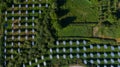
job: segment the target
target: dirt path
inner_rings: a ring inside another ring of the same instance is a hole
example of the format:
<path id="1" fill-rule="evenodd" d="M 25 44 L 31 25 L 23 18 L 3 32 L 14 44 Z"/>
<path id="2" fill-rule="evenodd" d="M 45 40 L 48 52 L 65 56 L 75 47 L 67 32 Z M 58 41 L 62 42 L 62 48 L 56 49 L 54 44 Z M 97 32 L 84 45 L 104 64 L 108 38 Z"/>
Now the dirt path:
<path id="1" fill-rule="evenodd" d="M 102 20 L 100 20 L 100 22 L 94 27 L 93 28 L 93 36 L 95 37 L 99 35 L 100 34 L 97 34 L 101 26 L 102 22 Z"/>

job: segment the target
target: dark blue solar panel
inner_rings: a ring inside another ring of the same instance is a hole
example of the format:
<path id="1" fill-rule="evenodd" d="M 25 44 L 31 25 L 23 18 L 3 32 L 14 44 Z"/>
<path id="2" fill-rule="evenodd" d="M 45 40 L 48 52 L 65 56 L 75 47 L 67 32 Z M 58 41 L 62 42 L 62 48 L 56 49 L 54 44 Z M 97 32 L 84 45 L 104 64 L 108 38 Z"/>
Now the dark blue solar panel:
<path id="1" fill-rule="evenodd" d="M 9 26 L 7 25 L 9 24 L 4 24 L 5 27 Z"/>

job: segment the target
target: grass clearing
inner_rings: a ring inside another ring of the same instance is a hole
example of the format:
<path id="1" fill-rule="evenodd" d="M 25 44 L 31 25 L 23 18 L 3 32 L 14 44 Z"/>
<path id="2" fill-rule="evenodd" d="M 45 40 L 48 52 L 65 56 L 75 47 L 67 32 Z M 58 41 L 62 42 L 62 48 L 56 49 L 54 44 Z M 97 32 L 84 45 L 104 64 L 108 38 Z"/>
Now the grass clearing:
<path id="1" fill-rule="evenodd" d="M 113 38 L 120 38 L 120 27 L 118 26 L 105 27 L 103 26 L 100 31 L 101 31 L 101 35 L 102 35 Z"/>
<path id="2" fill-rule="evenodd" d="M 73 22 L 86 22 L 84 21 L 93 22 L 97 22 L 98 20 L 99 15 L 98 14 L 98 10 L 95 6 L 95 4 L 90 1 L 86 0 L 68 0 L 70 1 L 67 0 L 66 1 L 65 5 L 62 6 L 63 9 L 67 9 L 70 10 L 66 15 L 61 18 L 66 17 L 73 16 L 77 17 L 75 21 Z"/>
<path id="3" fill-rule="evenodd" d="M 83 36 L 88 37 L 92 36 L 92 26 L 82 25 L 70 25 L 60 30 L 58 30 L 58 36 Z"/>

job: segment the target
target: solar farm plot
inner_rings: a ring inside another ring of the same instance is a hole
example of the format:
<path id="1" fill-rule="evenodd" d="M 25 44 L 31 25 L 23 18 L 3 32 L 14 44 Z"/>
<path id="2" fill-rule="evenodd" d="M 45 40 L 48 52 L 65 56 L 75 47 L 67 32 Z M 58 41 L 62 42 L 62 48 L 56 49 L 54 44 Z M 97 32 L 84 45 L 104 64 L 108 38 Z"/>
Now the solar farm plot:
<path id="1" fill-rule="evenodd" d="M 39 30 L 37 30 L 41 27 L 43 27 L 39 25 L 42 24 L 41 20 L 42 20 L 41 16 L 46 15 L 42 12 L 46 12 L 43 10 L 47 10 L 50 6 L 49 2 L 44 0 L 26 0 L 22 2 L 18 2 L 16 3 L 14 2 L 8 5 L 7 6 L 8 9 L 6 9 L 2 10 L 4 24 L 3 28 L 4 26 L 3 39 L 3 43 L 2 48 L 3 46 L 2 53 L 3 58 L 2 60 L 2 62 L 3 60 L 2 65 L 6 67 L 16 67 L 14 66 L 26 67 L 27 65 L 30 66 L 32 65 L 32 61 L 31 61 L 34 57 L 32 58 L 31 54 L 35 55 L 29 51 L 36 50 L 36 43 L 37 43 L 36 39 L 38 38 L 35 38 L 40 36 L 37 35 Z M 42 65 L 46 66 L 46 62 L 45 61 L 43 65 L 42 63 Z M 38 64 L 37 67 L 40 67 L 40 64 Z M 36 61 L 37 63 L 37 59 L 35 59 Z M 29 58 L 28 56 L 29 54 Z"/>
<path id="2" fill-rule="evenodd" d="M 49 66 L 51 64 L 55 64 L 57 65 L 63 61 L 68 60 L 66 61 L 66 65 L 68 64 L 69 67 L 69 64 L 78 64 L 76 63 L 83 65 L 83 66 L 87 65 L 92 66 L 98 66 L 96 67 L 103 66 L 114 66 L 112 67 L 116 66 L 119 67 L 120 60 L 119 62 L 120 55 L 119 50 L 120 52 L 120 47 L 119 49 L 120 46 L 114 46 L 107 44 L 91 44 L 88 42 L 84 40 L 83 41 L 79 41 L 79 40 L 74 41 L 70 40 L 72 41 L 67 42 L 69 41 L 56 41 L 56 46 L 49 48 L 47 53 L 43 55 L 38 57 L 39 59 L 39 61 L 36 57 L 34 60 L 34 62 L 42 64 L 45 66 Z M 34 63 L 32 64 L 38 66 L 39 64 L 38 65 Z M 62 59 L 62 61 L 59 60 Z M 30 61 L 29 64 L 31 63 Z M 56 59 L 56 63 L 55 61 Z"/>
<path id="3" fill-rule="evenodd" d="M 0 28 L 1 31 L 2 29 L 2 38 L 0 34 L 0 39 L 2 43 L 0 43 L 1 53 L 0 51 L 1 56 L 0 58 L 2 62 L 0 62 L 1 66 L 4 67 L 72 67 L 76 66 L 81 67 L 120 67 L 120 51 L 119 38 L 115 39 L 117 37 L 119 37 L 119 20 L 116 20 L 116 19 L 112 13 L 115 13 L 118 8 L 117 7 L 118 0 L 113 0 L 108 1 L 102 0 L 79 0 L 81 1 L 73 0 L 21 0 L 13 0 L 15 1 L 10 0 L 8 1 L 6 0 L 1 2 L 4 4 L 4 8 L 2 7 L 2 11 L 1 21 L 2 28 Z M 116 31 L 113 33 L 108 34 L 109 32 L 113 32 L 114 29 Z M 117 26 L 112 26 L 115 22 Z M 65 13 L 67 13 L 63 16 L 61 16 Z"/>

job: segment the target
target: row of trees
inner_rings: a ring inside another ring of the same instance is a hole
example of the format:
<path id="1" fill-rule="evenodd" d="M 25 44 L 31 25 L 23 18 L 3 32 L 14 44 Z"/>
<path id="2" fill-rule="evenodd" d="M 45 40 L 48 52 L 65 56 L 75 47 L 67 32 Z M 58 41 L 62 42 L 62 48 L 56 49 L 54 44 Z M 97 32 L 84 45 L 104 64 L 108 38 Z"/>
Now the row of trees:
<path id="1" fill-rule="evenodd" d="M 3 24 L 2 19 L 3 19 L 2 15 L 3 5 L 5 5 L 5 2 L 4 4 L 2 0 L 0 2 L 0 42 L 1 40 L 0 47 L 0 67 L 2 67 L 2 61 L 3 63 L 2 54 L 2 48 L 3 42 L 2 44 L 3 40 Z"/>

